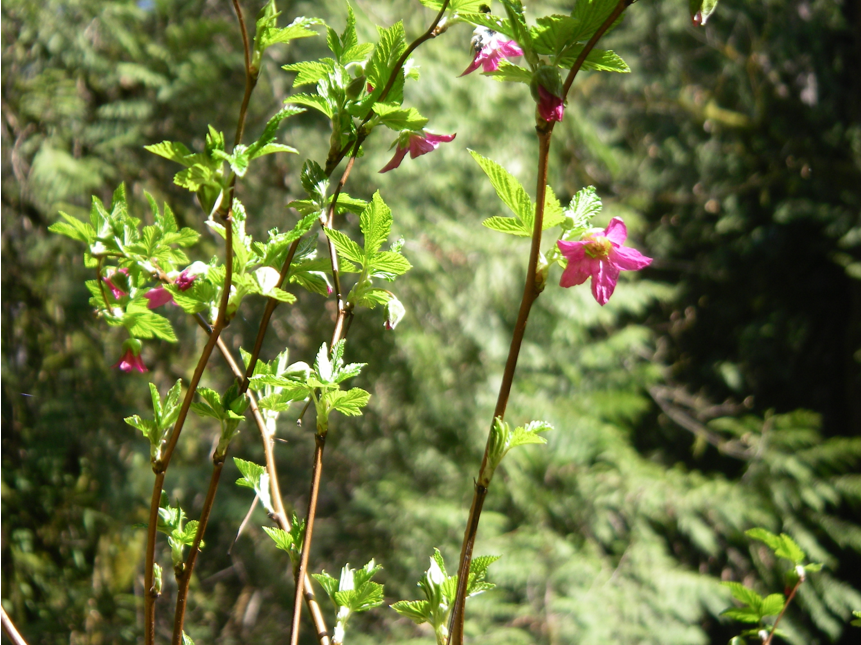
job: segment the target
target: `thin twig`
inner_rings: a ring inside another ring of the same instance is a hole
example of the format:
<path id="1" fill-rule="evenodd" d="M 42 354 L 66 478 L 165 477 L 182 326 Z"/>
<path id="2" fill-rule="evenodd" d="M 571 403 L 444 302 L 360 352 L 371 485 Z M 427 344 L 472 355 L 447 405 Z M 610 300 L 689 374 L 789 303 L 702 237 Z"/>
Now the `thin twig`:
<path id="1" fill-rule="evenodd" d="M 785 613 L 789 605 L 793 599 L 800 586 L 804 582 L 803 578 L 799 577 L 799 579 L 794 586 L 786 600 L 786 601 L 780 613 L 777 617 L 769 633 L 767 638 L 763 643 L 763 645 L 771 645 L 774 636 L 778 625 Z"/>
<path id="2" fill-rule="evenodd" d="M 2 618 L 2 629 L 13 643 L 15 645 L 27 645 L 26 642 L 17 630 L 14 624 L 7 614 L 5 610 L 0 607 L 0 618 Z"/>
<path id="3" fill-rule="evenodd" d="M 495 418 L 504 419 L 518 359 L 530 311 L 544 287 L 543 282 L 537 282 L 537 270 L 542 232 L 551 137 L 555 122 L 543 122 L 536 126 L 539 143 L 538 173 L 536 193 L 536 210 L 529 261 L 524 289 L 494 414 L 479 472 L 465 532 L 458 569 L 458 586 L 450 620 L 449 645 L 462 645 L 465 613 L 465 604 L 471 560 L 482 510 L 490 482 L 490 477 L 486 472 Z M 633 0 L 620 0 L 617 6 L 586 44 L 570 70 L 563 88 L 563 98 L 567 96 L 572 83 L 586 58 L 600 38 Z"/>
<path id="4" fill-rule="evenodd" d="M 259 73 L 259 70 L 252 69 L 250 47 L 247 31 L 242 10 L 238 0 L 232 0 L 233 4 L 239 23 L 241 31 L 243 43 L 246 81 L 245 86 L 245 90 L 240 110 L 234 141 L 234 147 L 240 144 L 243 136 L 246 117 L 251 95 L 256 84 Z"/>

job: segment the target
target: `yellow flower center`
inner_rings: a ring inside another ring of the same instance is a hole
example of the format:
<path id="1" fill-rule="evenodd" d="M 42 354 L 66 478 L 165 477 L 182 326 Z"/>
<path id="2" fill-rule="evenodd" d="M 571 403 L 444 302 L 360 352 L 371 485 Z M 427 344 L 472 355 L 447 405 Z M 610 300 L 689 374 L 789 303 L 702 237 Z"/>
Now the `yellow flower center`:
<path id="1" fill-rule="evenodd" d="M 592 258 L 603 258 L 607 257 L 612 247 L 610 240 L 603 236 L 596 235 L 590 237 L 584 247 L 586 254 Z"/>

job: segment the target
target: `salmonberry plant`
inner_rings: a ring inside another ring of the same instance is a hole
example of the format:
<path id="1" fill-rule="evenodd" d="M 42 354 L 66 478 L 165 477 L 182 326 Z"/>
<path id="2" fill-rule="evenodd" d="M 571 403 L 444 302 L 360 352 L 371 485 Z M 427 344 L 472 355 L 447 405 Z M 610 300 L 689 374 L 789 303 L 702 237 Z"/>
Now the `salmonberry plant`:
<path id="1" fill-rule="evenodd" d="M 150 215 L 141 218 L 120 185 L 107 205 L 94 197 L 89 222 L 65 214 L 51 229 L 85 244 L 85 264 L 94 272 L 87 284 L 96 316 L 128 337 L 115 367 L 122 372 L 149 371 L 141 356 L 143 343 L 178 341 L 170 320 L 159 312 L 169 305 L 178 306 L 207 338 L 191 374 L 162 395 L 151 382 L 152 410 L 124 419 L 149 442 L 153 483 L 145 550 L 145 644 L 156 642 L 156 613 L 169 611 L 162 596 L 165 563 L 159 562 L 158 533 L 166 534 L 177 586 L 171 643 L 191 643 L 184 630 L 191 581 L 232 441 L 247 420 L 259 430 L 265 457 L 263 465 L 233 458 L 241 476 L 238 485 L 251 489 L 273 524 L 263 528 L 292 564 L 296 590 L 290 639 L 297 644 L 304 603 L 320 643 L 343 643 L 350 616 L 384 604 L 384 587 L 373 580 L 385 558 L 379 553 L 358 569 L 345 563 L 338 578 L 316 570 L 311 554 L 327 436 L 338 427 L 338 415 L 361 416 L 371 394 L 348 384 L 365 366 L 350 362 L 349 330 L 355 315 L 381 316 L 384 330 L 394 330 L 410 308 L 397 297 L 394 284 L 412 268 L 392 212 L 379 190 L 347 191 L 352 169 L 362 161 L 364 142 L 373 135 L 392 143 L 393 157 L 379 172 L 397 172 L 409 152 L 413 164 L 457 135 L 433 131 L 430 118 L 405 102 L 404 85 L 421 81 L 410 57 L 417 48 L 460 30 L 462 41 L 472 29 L 472 58 L 461 77 L 477 71 L 507 85 L 512 101 L 534 101 L 537 145 L 534 198 L 504 167 L 474 150 L 470 153 L 512 215 L 487 217 L 482 224 L 492 231 L 532 240 L 521 302 L 483 456 L 479 462 L 461 553 L 448 566 L 437 550 L 418 585 L 424 597 L 391 603 L 391 609 L 419 624 L 429 623 L 438 643 L 462 644 L 466 600 L 493 587 L 487 569 L 499 556 L 473 556 L 482 509 L 496 471 L 508 451 L 521 445 L 542 443 L 551 426 L 542 420 L 506 420 L 506 410 L 531 307 L 557 277 L 562 288 L 590 283 L 595 300 L 602 306 L 612 297 L 620 272 L 642 270 L 652 260 L 626 244 L 627 230 L 623 220 L 614 217 L 604 229 L 592 226 L 603 205 L 593 186 L 561 199 L 547 182 L 553 126 L 564 119 L 567 95 L 580 70 L 627 73 L 630 69 L 616 53 L 596 47 L 604 34 L 618 25 L 633 0 L 575 0 L 569 14 L 529 16 L 519 0 L 501 0 L 492 10 L 485 0 L 420 0 L 437 13 L 423 34 L 411 38 L 401 22 L 378 28 L 374 42 L 360 42 L 352 7 L 345 5 L 346 28 L 340 33 L 317 18 L 283 19 L 273 0 L 264 5 L 254 25 L 247 25 L 243 7 L 233 0 L 245 53 L 245 89 L 232 140 L 210 125 L 202 149 L 193 150 L 182 142 L 155 142 L 146 149 L 179 167 L 173 182 L 195 194 L 211 231 L 224 240 L 222 254 L 206 259 L 197 250 L 201 231 L 179 227 L 170 207 L 148 196 Z M 270 229 L 265 239 L 254 239 L 246 225 L 255 218 L 241 203 L 242 182 L 263 155 L 302 153 L 279 138 L 283 122 L 309 110 L 322 114 L 331 124 L 326 158 L 303 160 L 299 179 L 306 196 L 289 204 L 293 226 Z M 287 348 L 267 362 L 260 352 L 276 307 L 296 304 L 295 289 L 305 289 L 335 303 L 333 326 L 314 357 L 290 363 Z M 210 478 L 199 518 L 171 505 L 164 482 L 190 411 L 218 429 Z M 311 37 L 324 37 L 329 51 L 324 57 L 283 66 L 296 90 L 253 142 L 244 140 L 245 119 L 267 49 Z M 302 515 L 286 511 L 273 452 L 280 414 L 294 407 L 304 412 L 313 406 L 315 443 L 307 508 Z M 789 537 L 760 531 L 750 534 L 793 563 L 791 592 L 763 597 L 735 583 L 730 591 L 745 606 L 726 611 L 728 616 L 756 625 L 736 640 L 756 636 L 770 643 L 784 609 L 813 566 L 801 564 L 805 556 Z M 235 356 L 225 336 L 247 297 L 265 300 L 255 342 Z M 216 349 L 236 378 L 223 393 L 201 385 Z M 715 0 L 690 0 L 692 23 L 703 25 L 717 6 Z M 315 581 L 336 607 L 334 623 L 318 604 Z M 351 238 L 342 223 L 357 217 L 361 237 Z M 544 232 L 556 239 L 542 249 Z"/>

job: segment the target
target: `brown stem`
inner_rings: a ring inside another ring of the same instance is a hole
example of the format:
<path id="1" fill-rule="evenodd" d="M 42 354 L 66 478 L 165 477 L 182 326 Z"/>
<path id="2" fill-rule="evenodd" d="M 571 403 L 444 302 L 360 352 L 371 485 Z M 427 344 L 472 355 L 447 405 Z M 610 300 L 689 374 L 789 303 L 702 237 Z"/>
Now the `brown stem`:
<path id="1" fill-rule="evenodd" d="M 184 565 L 183 572 L 178 581 L 178 585 L 172 645 L 181 645 L 189 585 L 200 547 L 208 522 L 213 505 L 224 463 L 224 457 L 213 456 L 214 466 L 194 541 L 187 559 Z"/>
<path id="2" fill-rule="evenodd" d="M 262 346 L 271 317 L 279 303 L 279 301 L 273 298 L 269 298 L 263 313 L 248 367 L 244 375 L 241 377 L 242 381 L 240 391 L 243 392 L 247 391 L 250 382 L 249 379 L 253 374 Z M 278 287 L 282 289 L 288 276 L 290 268 L 301 238 L 297 238 L 291 245 L 280 273 Z"/>
<path id="3" fill-rule="evenodd" d="M 14 645 L 27 645 L 27 643 L 17 630 L 14 624 L 7 614 L 5 610 L 0 607 L 0 622 L 2 622 L 2 628 Z"/>
<path id="4" fill-rule="evenodd" d="M 301 598 L 298 581 L 307 576 L 307 569 L 316 513 L 317 502 L 322 471 L 322 458 L 326 440 L 326 433 L 317 432 L 315 436 L 315 448 L 311 488 L 309 498 L 300 564 L 296 574 L 296 591 L 294 603 L 290 645 L 298 645 L 301 610 Z"/>
<path id="5" fill-rule="evenodd" d="M 234 147 L 240 144 L 243 136 L 246 116 L 250 98 L 257 81 L 259 70 L 252 69 L 251 60 L 250 46 L 243 14 L 240 4 L 238 0 L 233 0 L 233 4 L 239 23 L 241 31 L 243 43 L 246 81 L 245 84 L 245 90 L 241 107 L 234 140 Z"/>
<path id="6" fill-rule="evenodd" d="M 155 602 L 157 594 L 153 586 L 154 581 L 155 545 L 157 531 L 158 511 L 166 471 L 188 414 L 196 390 L 213 349 L 223 329 L 227 323 L 227 308 L 233 272 L 233 257 L 232 244 L 233 240 L 231 215 L 229 209 L 224 217 L 226 236 L 225 269 L 225 279 L 218 312 L 215 323 L 194 372 L 168 443 L 161 458 L 154 461 L 152 466 L 156 476 L 151 501 L 145 560 L 145 645 L 154 645 L 155 635 Z"/>
<path id="7" fill-rule="evenodd" d="M 767 638 L 763 643 L 763 645 L 771 645 L 772 641 L 778 625 L 799 588 L 804 580 L 800 577 L 792 589 L 780 613 L 777 617 L 769 633 Z"/>
<path id="8" fill-rule="evenodd" d="M 494 414 L 494 419 L 504 417 L 531 307 L 544 288 L 537 280 L 537 272 L 543 223 L 549 152 L 552 129 L 543 130 L 538 128 L 539 148 L 539 163 L 536 196 L 536 209 L 531 248 L 523 294 Z M 458 571 L 458 587 L 452 611 L 449 643 L 460 645 L 463 639 L 464 610 L 470 565 L 481 512 L 490 482 L 487 466 L 492 434 L 489 433 L 477 481 L 463 542 Z"/>

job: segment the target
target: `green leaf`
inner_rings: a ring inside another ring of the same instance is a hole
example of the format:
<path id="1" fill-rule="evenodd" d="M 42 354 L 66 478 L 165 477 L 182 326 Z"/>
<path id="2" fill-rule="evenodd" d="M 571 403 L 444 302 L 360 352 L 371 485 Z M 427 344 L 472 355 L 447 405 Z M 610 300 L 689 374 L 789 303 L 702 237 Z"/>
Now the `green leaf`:
<path id="1" fill-rule="evenodd" d="M 285 103 L 290 104 L 303 105 L 312 108 L 321 112 L 331 119 L 334 113 L 332 107 L 329 103 L 326 98 L 318 95 L 302 94 L 296 94 L 286 98 Z"/>
<path id="2" fill-rule="evenodd" d="M 153 444 L 157 442 L 160 434 L 154 420 L 146 420 L 137 415 L 124 418 L 124 422 L 134 428 L 138 429 L 143 435 L 147 439 Z"/>
<path id="3" fill-rule="evenodd" d="M 416 600 L 418 601 L 400 601 L 391 605 L 391 608 L 401 615 L 412 620 L 419 625 L 429 621 L 431 610 L 429 601 Z"/>
<path id="4" fill-rule="evenodd" d="M 730 608 L 723 611 L 720 615 L 729 617 L 740 622 L 756 624 L 760 622 L 760 617 L 757 611 L 749 607 L 744 607 L 742 608 Z"/>
<path id="5" fill-rule="evenodd" d="M 428 119 L 424 117 L 414 108 L 405 109 L 395 104 L 383 103 L 375 103 L 372 108 L 375 113 L 379 116 L 380 122 L 395 131 L 408 130 L 416 131 L 421 129 L 427 124 Z"/>
<path id="6" fill-rule="evenodd" d="M 327 77 L 335 68 L 335 61 L 331 59 L 323 59 L 319 61 L 305 61 L 283 66 L 282 69 L 289 72 L 296 72 L 297 76 L 294 80 L 293 87 L 297 87 L 310 84 L 315 84 L 322 79 Z"/>
<path id="7" fill-rule="evenodd" d="M 577 42 L 589 40 L 605 21 L 607 20 L 618 4 L 617 0 L 577 0 L 571 13 L 572 18 L 578 21 L 580 25 L 580 32 L 571 38 Z M 610 27 L 613 28 L 621 21 L 621 17 Z"/>
<path id="8" fill-rule="evenodd" d="M 155 337 L 170 342 L 177 342 L 177 338 L 168 319 L 152 312 L 147 308 L 148 300 L 141 295 L 128 304 L 125 317 L 123 323 L 129 331 L 130 335 L 136 338 L 151 338 Z"/>
<path id="9" fill-rule="evenodd" d="M 374 94 L 378 96 L 388 81 L 395 63 L 405 49 L 405 36 L 403 24 L 400 20 L 388 29 L 378 28 L 379 39 L 366 66 L 365 72 L 368 82 L 374 89 Z M 397 100 L 396 96 L 390 96 L 386 98 L 390 101 Z"/>
<path id="10" fill-rule="evenodd" d="M 48 228 L 52 232 L 65 235 L 71 238 L 88 244 L 94 242 L 96 235 L 95 229 L 90 225 L 77 219 L 63 212 L 59 212 L 60 216 L 64 218 L 67 222 L 56 222 Z"/>
<path id="11" fill-rule="evenodd" d="M 453 13 L 456 12 L 460 13 L 467 12 L 479 12 L 482 5 L 489 4 L 487 0 L 451 0 L 448 7 L 448 11 Z M 443 0 L 419 0 L 422 4 L 437 11 L 441 10 L 443 4 Z"/>
<path id="12" fill-rule="evenodd" d="M 163 141 L 163 142 L 143 147 L 144 149 L 158 155 L 187 167 L 191 166 L 194 163 L 201 160 L 201 156 L 193 154 L 183 143 L 177 142 Z"/>
<path id="13" fill-rule="evenodd" d="M 278 548 L 289 553 L 293 552 L 295 549 L 293 536 L 280 528 L 268 527 L 263 526 L 263 529 L 273 540 Z"/>
<path id="14" fill-rule="evenodd" d="M 701 25 L 705 25 L 707 21 L 717 8 L 718 0 L 689 0 L 689 6 L 692 19 L 695 19 L 697 13 L 701 13 Z"/>
<path id="15" fill-rule="evenodd" d="M 360 264 L 364 264 L 365 258 L 365 254 L 359 245 L 342 232 L 335 229 L 325 228 L 324 231 L 327 236 L 333 243 L 339 255 L 348 260 Z M 341 270 L 347 272 L 358 272 L 354 267 L 350 268 L 342 265 Z"/>
<path id="16" fill-rule="evenodd" d="M 470 154 L 478 163 L 490 180 L 500 199 L 527 225 L 531 222 L 533 215 L 533 205 L 528 195 L 523 187 L 514 177 L 498 164 L 474 151 L 470 150 Z"/>
<path id="17" fill-rule="evenodd" d="M 265 148 L 273 146 L 276 138 L 277 131 L 283 121 L 291 116 L 305 112 L 304 108 L 298 108 L 289 105 L 283 108 L 271 118 L 270 118 L 258 140 L 249 146 L 247 150 L 247 155 L 251 160 L 268 152 L 261 152 Z M 280 148 L 271 150 L 272 153 L 280 149 L 281 151 L 296 152 L 296 150 L 287 146 L 280 146 Z M 238 152 L 234 149 L 234 155 Z"/>
<path id="18" fill-rule="evenodd" d="M 529 70 L 502 59 L 497 70 L 490 72 L 483 72 L 483 75 L 491 77 L 498 81 L 505 82 L 517 82 L 529 85 L 532 80 L 532 74 Z"/>
<path id="19" fill-rule="evenodd" d="M 764 600 L 761 607 L 759 610 L 761 617 L 774 616 L 778 615 L 784 607 L 786 600 L 783 594 L 778 593 L 767 596 Z"/>
<path id="20" fill-rule="evenodd" d="M 510 22 L 492 14 L 486 13 L 464 12 L 459 12 L 459 17 L 464 21 L 476 26 L 482 26 L 497 32 L 511 39 L 516 40 L 515 31 Z"/>
<path id="21" fill-rule="evenodd" d="M 377 191 L 373 196 L 371 201 L 360 216 L 360 228 L 364 236 L 364 257 L 370 260 L 390 235 L 392 220 L 391 211 Z M 356 261 L 365 264 L 361 259 Z"/>
<path id="22" fill-rule="evenodd" d="M 745 535 L 753 539 L 761 541 L 774 551 L 781 547 L 781 541 L 779 537 L 763 528 L 754 528 L 749 530 L 745 531 Z"/>
<path id="23" fill-rule="evenodd" d="M 861 627 L 861 611 L 852 611 L 854 617 L 855 615 L 855 619 L 850 622 L 850 625 L 858 627 Z"/>
<path id="24" fill-rule="evenodd" d="M 334 596 L 338 589 L 338 580 L 327 574 L 326 574 L 325 570 L 320 574 L 312 574 L 313 578 L 318 581 L 324 589 L 329 597 L 334 601 Z"/>
<path id="25" fill-rule="evenodd" d="M 359 388 L 353 388 L 347 391 L 332 391 L 323 396 L 327 398 L 331 408 L 349 416 L 359 416 L 362 414 L 361 410 L 368 404 L 371 394 Z"/>
<path id="26" fill-rule="evenodd" d="M 581 69 L 585 71 L 600 71 L 622 73 L 629 73 L 630 69 L 626 62 L 614 52 L 610 50 L 592 49 L 588 54 L 582 65 Z M 559 63 L 564 67 L 571 67 L 574 63 L 584 47 L 578 45 L 568 50 Z"/>
<path id="27" fill-rule="evenodd" d="M 379 277 L 388 280 L 394 280 L 396 276 L 402 275 L 412 268 L 411 263 L 399 253 L 388 251 L 377 253 L 366 267 L 368 274 L 372 277 Z"/>
<path id="28" fill-rule="evenodd" d="M 311 29 L 312 26 L 324 24 L 322 20 L 314 18 L 297 17 L 289 26 L 282 28 L 278 28 L 274 26 L 274 21 L 264 26 L 255 37 L 255 49 L 261 53 L 271 46 L 280 43 L 287 43 L 295 39 L 317 36 L 317 32 Z"/>
<path id="29" fill-rule="evenodd" d="M 753 590 L 749 589 L 739 582 L 726 581 L 720 583 L 730 589 L 733 597 L 740 602 L 751 607 L 758 612 L 763 602 L 763 598 Z"/>
<path id="30" fill-rule="evenodd" d="M 513 32 L 514 39 L 520 46 L 524 53 L 524 57 L 533 68 L 541 63 L 535 51 L 532 40 L 532 35 L 525 19 L 523 6 L 520 0 L 501 0 L 504 7 Z"/>
<path id="31" fill-rule="evenodd" d="M 561 204 L 555 194 L 552 188 L 548 184 L 545 194 L 545 204 L 543 224 L 543 230 L 547 230 L 563 223 L 566 218 Z"/>
<path id="32" fill-rule="evenodd" d="M 789 560 L 796 565 L 801 564 L 806 558 L 806 554 L 788 534 L 781 533 L 780 538 L 781 542 L 780 547 L 775 550 L 775 556 Z"/>
<path id="33" fill-rule="evenodd" d="M 512 235 L 530 238 L 532 235 L 532 230 L 525 226 L 522 221 L 517 218 L 509 217 L 494 216 L 486 219 L 482 222 L 482 225 L 492 230 Z"/>
<path id="34" fill-rule="evenodd" d="M 576 43 L 579 36 L 581 25 L 580 21 L 569 16 L 559 15 L 551 15 L 538 18 L 536 27 L 530 28 L 531 35 L 536 51 L 541 54 L 553 56 L 554 62 L 567 48 Z"/>
<path id="35" fill-rule="evenodd" d="M 508 450 L 521 445 L 534 444 L 546 444 L 547 440 L 537 434 L 548 431 L 553 429 L 553 426 L 546 422 L 540 421 L 534 421 L 523 427 L 517 427 L 511 437 Z"/>
<path id="36" fill-rule="evenodd" d="M 216 188 L 221 188 L 217 176 L 216 171 L 209 167 L 196 163 L 187 169 L 176 174 L 174 178 L 174 183 L 193 192 L 197 191 L 204 185 Z"/>
<path id="37" fill-rule="evenodd" d="M 264 467 L 257 464 L 234 457 L 234 461 L 242 476 L 236 483 L 240 486 L 253 489 L 268 512 L 272 513 L 274 510 L 271 501 L 269 486 L 269 476 Z"/>

